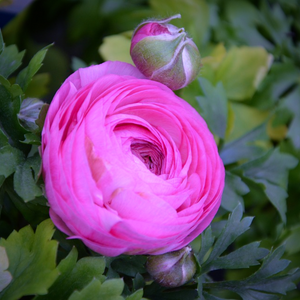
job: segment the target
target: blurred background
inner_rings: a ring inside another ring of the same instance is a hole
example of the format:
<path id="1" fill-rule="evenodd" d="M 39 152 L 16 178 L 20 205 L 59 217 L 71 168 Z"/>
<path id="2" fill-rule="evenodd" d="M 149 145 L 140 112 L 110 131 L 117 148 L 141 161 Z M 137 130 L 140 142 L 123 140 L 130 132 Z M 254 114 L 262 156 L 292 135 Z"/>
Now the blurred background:
<path id="1" fill-rule="evenodd" d="M 163 2 L 154 0 L 30 0 L 0 0 L 0 24 L 6 44 L 16 44 L 20 50 L 26 49 L 26 58 L 30 58 L 39 49 L 51 43 L 55 44 L 48 53 L 43 71 L 49 73 L 51 78 L 47 84 L 51 95 L 72 70 L 71 66 L 75 56 L 87 64 L 101 62 L 106 58 L 99 54 L 98 48 L 103 42 L 105 37 L 132 30 L 143 20 L 148 18 L 169 16 L 175 13 L 181 13 L 183 19 L 173 21 L 174 25 L 183 26 L 192 37 L 199 48 L 202 56 L 206 56 L 210 51 L 212 45 L 222 42 L 226 48 L 237 45 L 262 46 L 275 55 L 275 59 L 280 59 L 284 56 L 291 58 L 299 67 L 300 63 L 300 56 L 298 47 L 300 27 L 300 9 L 298 0 L 232 0 L 228 1 L 216 0 L 168 0 Z M 120 46 L 122 41 L 120 38 L 116 43 Z M 109 51 L 115 52 L 112 44 Z"/>

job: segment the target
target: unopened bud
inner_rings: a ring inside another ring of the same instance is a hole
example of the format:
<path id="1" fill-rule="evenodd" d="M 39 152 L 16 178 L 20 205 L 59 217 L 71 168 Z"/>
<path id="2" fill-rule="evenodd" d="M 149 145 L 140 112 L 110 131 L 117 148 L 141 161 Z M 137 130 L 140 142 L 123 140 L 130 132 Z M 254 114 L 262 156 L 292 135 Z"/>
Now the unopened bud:
<path id="1" fill-rule="evenodd" d="M 41 131 L 44 121 L 49 105 L 38 99 L 34 98 L 25 98 L 21 104 L 20 113 L 19 111 L 18 117 L 21 124 L 25 129 L 32 132 L 36 132 Z"/>
<path id="2" fill-rule="evenodd" d="M 184 87 L 196 78 L 201 68 L 201 59 L 199 51 L 194 42 L 187 35 L 184 28 L 178 28 L 173 25 L 167 23 L 171 20 L 182 16 L 176 15 L 167 19 L 152 21 L 147 21 L 140 24 L 137 28 L 132 37 L 130 53 L 133 61 L 140 72 L 148 78 L 164 84 L 173 90 L 177 90 Z"/>
<path id="3" fill-rule="evenodd" d="M 148 257 L 146 264 L 146 268 L 149 273 L 155 281 L 157 281 L 161 285 L 167 287 L 177 287 L 183 285 L 193 277 L 196 271 L 196 261 L 191 248 L 187 246 L 180 250 L 160 255 Z"/>

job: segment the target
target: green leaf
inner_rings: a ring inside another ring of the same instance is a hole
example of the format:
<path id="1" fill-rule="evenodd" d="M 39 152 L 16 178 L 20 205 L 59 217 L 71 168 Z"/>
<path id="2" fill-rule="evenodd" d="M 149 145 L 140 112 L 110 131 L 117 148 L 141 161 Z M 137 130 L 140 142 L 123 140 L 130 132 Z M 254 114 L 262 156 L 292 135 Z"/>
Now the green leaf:
<path id="1" fill-rule="evenodd" d="M 284 107 L 286 107 L 293 115 L 294 116 L 289 125 L 287 136 L 290 137 L 296 149 L 300 150 L 300 137 L 299 133 L 300 123 L 300 105 L 299 101 L 300 93 L 300 88 L 299 86 L 291 92 L 286 98 L 284 103 Z"/>
<path id="2" fill-rule="evenodd" d="M 253 279 L 249 279 L 247 283 L 251 288 L 255 290 L 259 290 L 263 292 L 274 293 L 285 295 L 287 291 L 288 291 L 292 290 L 296 288 L 296 285 L 292 282 L 295 280 L 299 279 L 300 275 L 300 271 L 294 269 L 286 275 L 277 276 L 269 278 L 267 278 L 264 280 L 260 279 L 259 281 L 253 282 L 254 280 Z M 272 267 L 278 268 L 278 265 L 281 266 L 280 262 L 284 260 L 280 261 Z M 276 273 L 277 272 L 279 272 L 277 268 Z"/>
<path id="3" fill-rule="evenodd" d="M 0 247 L 0 292 L 12 281 L 12 277 L 11 273 L 7 270 L 9 265 L 9 263 L 5 248 L 4 247 Z"/>
<path id="4" fill-rule="evenodd" d="M 246 217 L 242 219 L 243 211 L 242 205 L 239 204 L 233 211 L 230 215 L 226 224 L 221 233 L 218 237 L 209 256 L 206 261 L 202 265 L 201 273 L 208 271 L 210 268 L 210 264 L 222 254 L 235 239 L 250 228 L 250 225 L 254 217 Z"/>
<path id="5" fill-rule="evenodd" d="M 219 66 L 216 72 L 215 83 L 221 81 L 225 89 L 226 93 L 228 99 L 237 100 L 245 100 L 251 98 L 260 83 L 267 73 L 270 63 L 271 58 L 264 48 L 257 47 L 242 47 L 238 48 L 231 48 Z"/>
<path id="6" fill-rule="evenodd" d="M 41 137 L 33 133 L 27 133 L 24 135 L 25 139 L 24 141 L 21 141 L 22 143 L 34 145 L 41 145 Z"/>
<path id="7" fill-rule="evenodd" d="M 16 81 L 17 84 L 21 87 L 23 91 L 27 91 L 26 90 L 32 78 L 37 72 L 40 68 L 47 52 L 50 46 L 54 44 L 50 44 L 42 49 L 34 55 L 34 56 L 29 63 L 27 67 L 22 70 L 18 75 Z"/>
<path id="8" fill-rule="evenodd" d="M 145 284 L 145 280 L 143 276 L 141 274 L 137 273 L 135 277 L 132 281 L 133 281 L 133 290 L 139 290 L 143 288 L 144 288 Z"/>
<path id="9" fill-rule="evenodd" d="M 223 148 L 221 149 L 220 154 L 222 160 L 225 165 L 247 159 L 247 160 L 251 160 L 260 156 L 266 152 L 265 146 L 263 148 L 264 143 L 268 138 L 266 131 L 266 123 L 264 123 L 247 133 L 241 137 L 235 140 L 225 144 Z"/>
<path id="10" fill-rule="evenodd" d="M 262 1 L 260 7 L 260 9 L 264 17 L 260 19 L 263 27 L 267 32 L 272 39 L 275 44 L 282 44 L 286 40 L 291 38 L 286 33 L 290 31 L 290 27 L 292 19 L 286 17 L 283 11 L 278 3 L 274 3 L 271 7 L 266 2 Z"/>
<path id="11" fill-rule="evenodd" d="M 65 258 L 61 260 L 57 268 L 59 269 L 60 274 L 59 278 L 57 280 L 51 288 L 52 290 L 59 281 L 63 281 L 62 280 L 67 278 L 72 271 L 76 264 L 78 257 L 78 253 L 76 248 L 74 246 L 71 251 L 69 253 Z"/>
<path id="12" fill-rule="evenodd" d="M 259 45 L 269 50 L 271 50 L 275 47 L 258 31 L 257 26 L 260 22 L 262 18 L 260 11 L 249 1 L 242 1 L 244 0 L 236 1 L 226 1 L 225 11 L 226 17 L 230 24 L 230 30 L 234 32 L 236 38 L 241 44 L 245 44 L 251 46 L 255 46 Z"/>
<path id="13" fill-rule="evenodd" d="M 228 113 L 227 104 L 227 100 L 225 91 L 221 82 L 218 82 L 215 88 L 207 79 L 203 78 L 199 78 L 199 83 L 203 92 L 204 96 L 200 96 L 196 97 L 196 98 L 201 109 L 201 114 L 207 123 L 212 132 L 217 135 L 224 140 L 227 124 L 227 117 Z"/>
<path id="14" fill-rule="evenodd" d="M 75 290 L 72 294 L 68 299 L 69 300 L 80 300 L 85 299 L 94 300 L 98 300 L 99 298 L 99 292 L 101 288 L 101 283 L 99 280 L 95 279 L 93 279 L 89 284 L 80 291 Z M 111 299 L 109 296 L 108 299 Z M 123 300 L 122 296 L 121 299 L 122 300 Z"/>
<path id="15" fill-rule="evenodd" d="M 0 240 L 0 246 L 5 247 L 9 260 L 9 271 L 12 275 L 13 279 L 9 285 L 0 293 L 0 298 L 4 300 L 9 299 L 9 300 L 20 299 L 22 296 L 36 294 L 46 294 L 49 288 L 60 274 L 56 268 L 56 253 L 58 245 L 56 241 L 51 240 L 54 230 L 54 226 L 50 219 L 48 219 L 40 224 L 37 228 L 35 234 L 30 226 L 23 227 L 19 232 L 13 231 L 6 241 L 4 238 Z"/>
<path id="16" fill-rule="evenodd" d="M 252 290 L 239 290 L 238 288 L 237 292 L 242 298 L 244 300 L 277 300 L 281 299 L 276 295 L 272 294 L 266 294 L 258 291 Z"/>
<path id="17" fill-rule="evenodd" d="M 106 278 L 102 275 L 105 268 L 105 261 L 104 257 L 85 257 L 81 259 L 76 263 L 78 254 L 76 248 L 73 248 L 69 255 L 59 263 L 58 268 L 60 274 L 59 276 L 52 286 L 51 286 L 47 295 L 41 295 L 34 298 L 36 300 L 64 300 L 69 298 L 72 293 L 76 290 L 78 291 L 83 289 L 91 283 L 93 279 L 103 282 Z"/>
<path id="18" fill-rule="evenodd" d="M 242 180 L 239 176 L 233 174 L 228 171 L 226 171 L 225 181 L 225 185 L 223 193 L 222 198 L 221 206 L 228 211 L 233 211 L 233 210 L 240 202 L 243 206 L 243 199 L 241 196 L 246 194 L 250 191 L 248 187 Z"/>
<path id="19" fill-rule="evenodd" d="M 20 125 L 17 115 L 20 111 L 21 99 L 21 95 L 24 93 L 18 85 L 12 85 L 4 78 L 0 74 L 0 123 L 1 127 L 9 138 L 9 141 L 11 145 L 21 149 L 27 148 L 27 145 L 21 144 L 19 141 L 24 139 L 24 134 L 28 132 Z"/>
<path id="20" fill-rule="evenodd" d="M 203 297 L 200 299 L 203 300 L 201 299 L 206 300 L 226 300 L 228 299 L 222 298 L 220 298 L 213 295 L 209 294 L 208 293 L 204 291 L 203 293 Z"/>
<path id="21" fill-rule="evenodd" d="M 215 240 L 215 238 L 212 234 L 212 230 L 210 225 L 201 235 L 201 247 L 199 253 L 197 254 L 197 258 L 199 262 L 200 265 L 204 262 L 206 254 L 207 254 L 210 249 L 213 245 Z"/>
<path id="22" fill-rule="evenodd" d="M 199 298 L 201 300 L 203 299 L 203 286 L 204 276 L 206 275 L 201 275 L 197 277 L 197 290 Z"/>
<path id="23" fill-rule="evenodd" d="M 116 259 L 112 261 L 111 266 L 114 270 L 120 273 L 124 274 L 128 276 L 134 277 L 139 273 L 146 273 L 145 266 L 144 266 L 147 259 L 146 256 L 123 256 L 121 257 Z"/>
<path id="24" fill-rule="evenodd" d="M 131 37 L 132 33 L 131 31 L 129 32 L 125 32 L 121 33 L 121 34 L 108 36 L 103 39 L 103 43 L 102 44 L 99 48 L 99 53 L 102 57 L 104 60 L 109 61 L 109 60 L 116 61 L 114 60 L 126 62 L 131 64 L 134 65 L 131 58 L 130 53 Z"/>
<path id="25" fill-rule="evenodd" d="M 259 265 L 259 260 L 266 256 L 269 252 L 268 250 L 263 248 L 259 248 L 260 242 L 253 242 L 242 247 L 232 252 L 227 255 L 219 257 L 210 263 L 210 270 L 225 269 L 234 269 L 249 268 L 250 266 Z"/>
<path id="26" fill-rule="evenodd" d="M 0 176 L 2 175 L 6 178 L 10 175 L 16 171 L 18 165 L 22 163 L 24 160 L 24 156 L 23 152 L 9 145 L 0 148 Z"/>
<path id="27" fill-rule="evenodd" d="M 10 175 L 15 172 L 18 165 L 24 161 L 24 156 L 23 152 L 9 145 L 8 140 L 8 139 L 0 127 L 0 179 L 1 177 L 0 184 L 1 187 L 5 179 L 6 178 Z"/>
<path id="28" fill-rule="evenodd" d="M 284 252 L 284 246 L 280 246 L 280 247 L 269 253 L 269 255 L 265 257 L 261 266 L 255 273 L 243 280 L 237 281 L 227 281 L 215 283 L 203 283 L 204 287 L 210 289 L 227 289 L 239 294 L 243 300 L 268 299 L 280 299 L 276 294 L 286 295 L 286 292 L 296 288 L 294 281 L 300 278 L 300 270 L 296 269 L 284 274 L 280 273 L 284 271 L 290 262 L 284 259 L 280 259 Z M 280 275 L 275 275 L 279 273 Z"/>
<path id="29" fill-rule="evenodd" d="M 293 61 L 287 61 L 285 62 L 274 62 L 268 74 L 259 86 L 251 101 L 256 108 L 263 109 L 267 109 L 272 108 L 276 104 L 280 97 L 294 85 L 298 80 L 300 76 L 300 71 L 297 67 Z"/>
<path id="30" fill-rule="evenodd" d="M 26 202 L 27 202 L 36 198 L 43 195 L 41 188 L 37 185 L 38 175 L 40 171 L 41 165 L 41 157 L 37 152 L 35 155 L 27 158 L 24 162 L 17 167 L 14 176 L 14 188 L 17 194 Z"/>
<path id="31" fill-rule="evenodd" d="M 95 300 L 101 299 L 110 300 L 123 300 L 125 299 L 121 296 L 122 290 L 123 292 L 124 284 L 123 279 L 110 279 L 102 283 L 98 280 L 97 279 L 93 279 L 82 291 L 74 291 L 72 295 L 67 299 L 72 300 L 80 300 L 84 299 Z"/>
<path id="32" fill-rule="evenodd" d="M 48 218 L 49 218 L 49 206 L 46 205 L 46 200 L 44 197 L 40 197 L 30 202 L 25 203 L 23 199 L 17 195 L 13 188 L 13 179 L 14 178 L 10 177 L 6 180 L 7 184 L 5 184 L 5 190 L 14 206 L 15 207 L 19 210 L 27 222 L 28 222 L 34 226 L 38 225 L 39 223 Z"/>
<path id="33" fill-rule="evenodd" d="M 285 243 L 286 247 L 286 251 L 289 255 L 294 254 L 300 252 L 300 242 L 299 244 L 300 236 L 300 225 L 298 225 L 292 228 L 291 227 L 291 231 L 288 237 L 286 238 Z"/>
<path id="34" fill-rule="evenodd" d="M 72 300 L 91 299 L 91 300 L 95 299 L 95 300 L 99 299 L 116 300 L 124 300 L 124 298 L 120 295 L 123 289 L 124 284 L 122 279 L 112 279 L 107 281 L 102 284 L 99 280 L 95 279 L 94 279 L 81 291 L 74 291 L 73 294 L 67 299 Z M 119 286 L 119 282 L 123 283 L 122 284 L 122 288 L 120 293 L 120 291 Z"/>
<path id="35" fill-rule="evenodd" d="M 252 130 L 261 125 L 269 120 L 270 116 L 270 111 L 261 111 L 254 107 L 244 104 L 240 102 L 235 102 L 231 101 L 229 104 L 229 118 L 231 116 L 230 121 L 232 122 L 230 130 L 226 135 L 226 142 L 232 141 L 241 137 L 247 134 Z M 268 145 L 266 141 L 260 146 L 266 148 Z M 261 141 L 258 142 L 261 143 Z"/>
<path id="36" fill-rule="evenodd" d="M 143 296 L 143 289 L 140 289 L 138 290 L 132 294 L 126 297 L 125 299 L 128 300 L 141 300 Z"/>
<path id="37" fill-rule="evenodd" d="M 287 195 L 286 191 L 287 187 L 288 175 L 289 170 L 293 168 L 297 165 L 298 161 L 296 158 L 291 155 L 284 153 L 279 153 L 279 148 L 275 148 L 274 150 L 271 150 L 261 157 L 241 165 L 234 170 L 241 170 L 244 176 L 250 179 L 254 182 L 263 186 L 264 192 L 272 204 L 275 206 L 279 213 L 283 222 L 287 221 L 286 220 L 286 201 Z"/>
<path id="38" fill-rule="evenodd" d="M 264 260 L 262 265 L 259 270 L 249 277 L 247 281 L 249 282 L 251 281 L 255 281 L 260 282 L 258 281 L 264 278 L 267 278 L 278 273 L 279 273 L 285 269 L 286 269 L 290 262 L 291 261 L 289 261 L 285 259 L 280 259 L 284 253 L 285 249 L 285 245 L 282 245 L 269 254 Z"/>
<path id="39" fill-rule="evenodd" d="M 25 51 L 20 52 L 19 53 L 17 48 L 15 45 L 11 45 L 7 47 L 2 48 L 4 49 L 3 50 L 0 55 L 0 73 L 4 78 L 8 78 L 13 72 L 19 68 L 22 63 L 22 60 L 25 53 Z"/>

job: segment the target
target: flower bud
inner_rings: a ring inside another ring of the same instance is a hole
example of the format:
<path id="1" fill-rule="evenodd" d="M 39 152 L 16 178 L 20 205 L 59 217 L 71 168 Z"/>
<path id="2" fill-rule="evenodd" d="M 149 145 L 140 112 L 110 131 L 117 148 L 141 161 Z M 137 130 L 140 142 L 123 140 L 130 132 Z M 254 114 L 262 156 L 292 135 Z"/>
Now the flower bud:
<path id="1" fill-rule="evenodd" d="M 187 246 L 180 250 L 160 255 L 148 257 L 146 264 L 146 268 L 149 273 L 153 278 L 156 281 L 161 285 L 167 287 L 177 287 L 183 285 L 193 277 L 196 271 L 196 261 L 192 251 L 191 247 Z"/>
<path id="2" fill-rule="evenodd" d="M 201 67 L 200 54 L 198 49 L 194 42 L 187 35 L 183 28 L 178 28 L 173 25 L 167 23 L 171 20 L 182 17 L 178 14 L 167 19 L 152 21 L 147 21 L 140 24 L 137 28 L 132 37 L 130 53 L 133 61 L 140 72 L 148 78 L 163 83 L 174 91 L 184 87 L 194 80 L 199 72 Z"/>
<path id="3" fill-rule="evenodd" d="M 20 113 L 19 111 L 18 117 L 21 124 L 26 130 L 33 132 L 37 132 L 41 131 L 42 127 L 43 127 L 44 121 L 49 105 L 38 99 L 34 98 L 25 98 L 21 104 Z"/>

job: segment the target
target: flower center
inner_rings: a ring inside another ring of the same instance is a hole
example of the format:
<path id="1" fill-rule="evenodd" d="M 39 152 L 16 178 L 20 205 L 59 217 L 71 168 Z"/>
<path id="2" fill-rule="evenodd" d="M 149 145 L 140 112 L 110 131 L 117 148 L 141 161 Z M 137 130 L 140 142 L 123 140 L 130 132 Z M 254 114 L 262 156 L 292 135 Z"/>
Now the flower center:
<path id="1" fill-rule="evenodd" d="M 140 159 L 151 172 L 157 175 L 160 175 L 161 173 L 164 157 L 164 156 L 158 146 L 154 145 L 149 142 L 142 141 L 140 140 L 136 140 L 131 143 L 131 151 L 133 155 Z"/>

